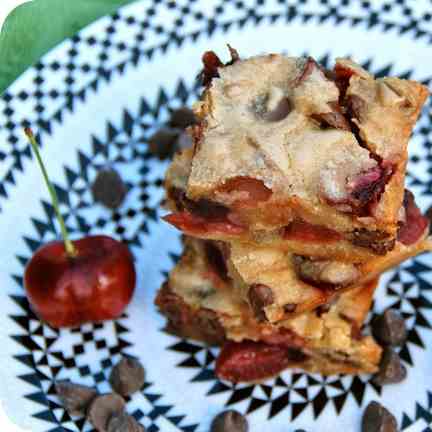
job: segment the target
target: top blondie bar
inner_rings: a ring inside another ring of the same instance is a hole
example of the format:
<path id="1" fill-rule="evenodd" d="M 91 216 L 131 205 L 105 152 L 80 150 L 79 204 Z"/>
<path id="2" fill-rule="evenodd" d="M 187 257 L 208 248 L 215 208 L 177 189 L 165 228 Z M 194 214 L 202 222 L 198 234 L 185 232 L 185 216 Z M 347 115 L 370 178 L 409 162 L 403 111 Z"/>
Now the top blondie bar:
<path id="1" fill-rule="evenodd" d="M 328 240 L 353 246 L 353 250 L 365 250 L 364 259 L 370 254 L 384 254 L 393 248 L 400 229 L 407 220 L 403 203 L 408 140 L 428 93 L 427 88 L 418 82 L 395 78 L 375 78 L 360 66 L 348 59 L 337 59 L 333 70 L 325 70 L 311 58 L 297 58 L 274 54 L 258 56 L 243 60 L 231 48 L 232 60 L 224 65 L 213 52 L 205 52 L 203 78 L 206 86 L 201 99 L 193 108 L 200 122 L 191 129 L 194 146 L 182 167 L 175 161 L 167 177 L 168 202 L 173 212 L 166 219 L 190 235 L 225 240 L 241 239 L 255 241 L 269 236 L 273 239 L 306 240 L 318 243 Z"/>

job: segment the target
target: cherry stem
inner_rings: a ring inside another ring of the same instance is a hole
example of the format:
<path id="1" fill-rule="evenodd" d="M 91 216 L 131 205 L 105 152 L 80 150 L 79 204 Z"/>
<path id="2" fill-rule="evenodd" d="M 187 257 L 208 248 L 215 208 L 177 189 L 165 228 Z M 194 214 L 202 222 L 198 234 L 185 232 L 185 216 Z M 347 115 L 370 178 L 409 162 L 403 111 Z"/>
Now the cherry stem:
<path id="1" fill-rule="evenodd" d="M 24 130 L 27 137 L 35 154 L 42 173 L 51 198 L 52 203 L 57 219 L 59 223 L 65 247 L 66 252 L 71 258 L 77 255 L 76 250 L 72 242 L 69 237 L 65 224 L 64 219 L 61 214 L 59 208 L 59 203 L 57 195 L 55 190 L 52 184 L 49 179 L 48 174 L 40 154 L 37 142 L 33 133 L 30 128 L 26 127 Z"/>

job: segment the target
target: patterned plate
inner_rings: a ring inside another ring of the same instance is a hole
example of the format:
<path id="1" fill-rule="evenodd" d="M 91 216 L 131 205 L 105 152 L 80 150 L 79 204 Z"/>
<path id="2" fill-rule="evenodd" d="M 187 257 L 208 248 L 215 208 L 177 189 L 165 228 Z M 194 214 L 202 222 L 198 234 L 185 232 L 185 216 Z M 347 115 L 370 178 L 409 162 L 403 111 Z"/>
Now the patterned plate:
<path id="1" fill-rule="evenodd" d="M 0 236 L 3 245 L 0 260 L 1 310 L 0 397 L 10 416 L 33 432 L 90 431 L 92 427 L 81 418 L 71 418 L 59 403 L 53 388 L 54 380 L 68 378 L 84 384 L 96 385 L 101 392 L 108 390 L 107 376 L 122 352 L 139 356 L 147 368 L 146 382 L 142 392 L 128 400 L 128 408 L 150 431 L 206 432 L 212 417 L 227 406 L 248 414 L 252 432 L 359 430 L 361 414 L 368 401 L 378 399 L 394 412 L 403 431 L 432 431 L 432 256 L 424 255 L 383 276 L 371 316 L 389 306 L 399 309 L 407 321 L 410 336 L 400 352 L 409 374 L 402 384 L 380 388 L 371 383 L 368 376 L 338 376 L 328 377 L 291 371 L 259 385 L 232 385 L 219 381 L 214 374 L 215 349 L 166 334 L 163 330 L 164 321 L 153 306 L 153 297 L 180 250 L 179 234 L 160 220 L 161 183 L 167 165 L 152 158 L 147 149 L 147 139 L 168 117 L 169 108 L 191 103 L 199 92 L 195 80 L 203 50 L 211 48 L 228 57 L 225 42 L 231 43 L 244 56 L 270 51 L 312 55 L 325 64 L 336 56 L 351 55 L 375 74 L 411 77 L 427 84 L 431 82 L 432 26 L 430 1 L 394 0 L 375 2 L 352 0 L 224 0 L 146 0 L 125 8 L 112 17 L 104 18 L 56 48 L 19 79 L 0 99 Z M 57 237 L 58 231 L 45 187 L 21 127 L 27 123 L 38 131 L 43 155 L 57 189 L 68 228 L 76 236 L 91 233 L 107 233 L 128 243 L 135 256 L 139 275 L 137 293 L 125 316 L 117 321 L 58 332 L 41 323 L 30 309 L 22 288 L 23 268 L 34 250 L 41 244 Z M 431 183 L 432 165 L 430 104 L 422 115 L 411 144 L 408 182 L 423 210 L 432 204 Z M 112 212 L 92 203 L 90 186 L 100 166 L 113 165 L 127 182 L 130 191 L 120 211 Z"/>

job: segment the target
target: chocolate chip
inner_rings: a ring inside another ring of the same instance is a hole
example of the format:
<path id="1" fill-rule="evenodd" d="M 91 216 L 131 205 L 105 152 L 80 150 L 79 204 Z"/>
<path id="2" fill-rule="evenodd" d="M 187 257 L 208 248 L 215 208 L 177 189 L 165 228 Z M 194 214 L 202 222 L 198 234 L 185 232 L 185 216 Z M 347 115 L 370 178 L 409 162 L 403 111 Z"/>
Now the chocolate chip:
<path id="1" fill-rule="evenodd" d="M 254 284 L 249 287 L 248 295 L 249 301 L 253 310 L 258 321 L 262 321 L 266 320 L 266 316 L 264 310 L 265 307 L 271 305 L 274 301 L 274 297 L 271 288 L 266 285 L 262 284 Z"/>
<path id="2" fill-rule="evenodd" d="M 331 304 L 324 304 L 319 306 L 315 309 L 316 316 L 317 315 L 320 319 L 323 314 L 328 313 L 331 307 Z"/>
<path id="3" fill-rule="evenodd" d="M 400 345 L 406 340 L 407 332 L 404 319 L 399 313 L 391 309 L 387 309 L 384 313 L 375 319 L 372 324 L 372 329 L 374 337 L 383 344 L 395 346 Z"/>
<path id="4" fill-rule="evenodd" d="M 119 174 L 114 169 L 108 168 L 110 169 L 104 169 L 99 172 L 92 186 L 92 192 L 94 200 L 111 209 L 116 209 L 121 205 L 127 193 L 127 189 Z"/>
<path id="5" fill-rule="evenodd" d="M 210 431 L 213 432 L 248 432 L 249 428 L 247 420 L 243 415 L 238 412 L 234 410 L 228 410 L 223 412 L 216 416 L 212 423 Z"/>
<path id="6" fill-rule="evenodd" d="M 66 380 L 64 381 L 60 381 L 55 384 L 56 391 L 64 407 L 69 414 L 74 416 L 85 415 L 90 404 L 97 395 L 97 391 L 93 388 L 73 383 Z"/>
<path id="7" fill-rule="evenodd" d="M 179 129 L 169 128 L 163 128 L 159 130 L 149 138 L 148 143 L 149 149 L 152 154 L 162 160 L 169 158 L 174 154 L 177 149 L 176 143 L 180 133 Z"/>
<path id="8" fill-rule="evenodd" d="M 397 432 L 397 423 L 395 417 L 383 406 L 377 402 L 371 401 L 367 407 L 364 413 L 362 421 L 362 432 Z"/>
<path id="9" fill-rule="evenodd" d="M 194 112 L 190 108 L 186 107 L 182 107 L 173 111 L 171 115 L 170 124 L 172 127 L 177 128 L 184 129 L 191 125 L 196 124 L 196 120 Z"/>
<path id="10" fill-rule="evenodd" d="M 228 270 L 226 262 L 221 250 L 216 245 L 216 244 L 210 241 L 204 241 L 204 249 L 205 257 L 209 266 L 222 280 L 227 281 L 229 280 Z"/>
<path id="11" fill-rule="evenodd" d="M 108 425 L 107 432 L 145 432 L 145 428 L 137 422 L 135 418 L 125 413 L 121 413 L 123 414 L 113 416 L 109 421 Z"/>
<path id="12" fill-rule="evenodd" d="M 119 363 L 115 365 L 111 373 L 110 382 L 113 389 L 118 393 L 124 396 L 130 395 L 140 390 L 145 382 L 145 372 L 143 367 L 138 360 L 128 357 L 123 357 Z"/>
<path id="13" fill-rule="evenodd" d="M 123 413 L 125 406 L 125 402 L 122 397 L 113 393 L 97 396 L 92 403 L 88 412 L 88 419 L 98 432 L 107 432 L 107 428 L 109 422 L 113 416 L 117 416 Z"/>
<path id="14" fill-rule="evenodd" d="M 341 108 L 337 102 L 331 102 L 328 104 L 332 111 L 325 113 L 321 113 L 312 115 L 313 118 L 321 123 L 322 126 L 330 127 L 347 131 L 351 131 L 350 125 L 348 121 L 342 113 Z"/>
<path id="15" fill-rule="evenodd" d="M 308 359 L 308 355 L 306 354 L 300 349 L 289 347 L 286 352 L 287 356 L 291 362 L 300 363 L 305 361 Z"/>
<path id="16" fill-rule="evenodd" d="M 384 352 L 380 364 L 380 368 L 378 373 L 374 376 L 373 381 L 380 386 L 388 384 L 392 384 L 401 382 L 406 378 L 407 372 L 405 366 L 403 365 L 399 356 L 392 348 L 388 347 L 384 349 Z"/>
<path id="17" fill-rule="evenodd" d="M 289 304 L 285 304 L 283 308 L 285 313 L 294 313 L 297 307 L 297 305 L 293 303 L 287 303 Z"/>
<path id="18" fill-rule="evenodd" d="M 324 113 L 318 114 L 314 114 L 312 117 L 320 123 L 322 127 L 327 128 L 329 127 L 343 130 L 350 131 L 351 130 L 349 124 L 345 118 L 342 114 L 335 111 L 335 112 Z"/>
<path id="19" fill-rule="evenodd" d="M 382 231 L 369 231 L 363 228 L 359 229 L 355 229 L 350 235 L 351 241 L 354 245 L 371 249 L 375 253 L 379 255 L 384 255 L 388 252 L 394 249 L 395 243 L 395 239 L 389 238 L 388 234 Z"/>
<path id="20" fill-rule="evenodd" d="M 265 121 L 272 122 L 277 122 L 282 120 L 288 116 L 292 109 L 290 101 L 284 96 L 273 109 L 264 113 L 262 117 Z"/>

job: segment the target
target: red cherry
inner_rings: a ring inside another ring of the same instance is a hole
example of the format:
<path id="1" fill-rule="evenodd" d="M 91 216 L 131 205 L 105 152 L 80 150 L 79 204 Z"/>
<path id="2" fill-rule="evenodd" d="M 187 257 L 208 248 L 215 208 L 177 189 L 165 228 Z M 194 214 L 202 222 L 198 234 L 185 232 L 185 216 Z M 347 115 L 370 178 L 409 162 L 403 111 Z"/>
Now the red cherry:
<path id="1" fill-rule="evenodd" d="M 24 278 L 25 287 L 29 301 L 37 315 L 44 321 L 56 328 L 65 327 L 75 327 L 87 322 L 97 322 L 114 319 L 121 315 L 131 300 L 135 288 L 136 274 L 132 256 L 127 246 L 107 236 L 99 235 L 86 237 L 72 242 L 74 250 L 73 256 L 67 253 L 64 242 L 59 241 L 51 242 L 39 248 L 26 266 Z"/>

